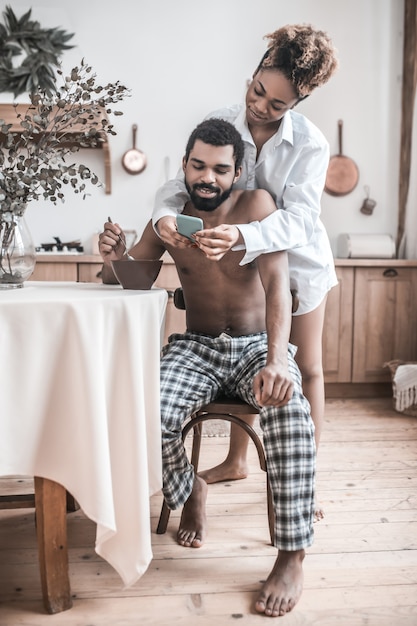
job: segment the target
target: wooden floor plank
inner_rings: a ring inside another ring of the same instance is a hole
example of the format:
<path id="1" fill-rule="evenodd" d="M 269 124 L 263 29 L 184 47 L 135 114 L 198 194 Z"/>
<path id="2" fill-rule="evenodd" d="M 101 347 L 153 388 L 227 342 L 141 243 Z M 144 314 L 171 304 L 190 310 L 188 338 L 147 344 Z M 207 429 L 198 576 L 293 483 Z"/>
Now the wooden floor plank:
<path id="1" fill-rule="evenodd" d="M 215 624 L 224 625 L 237 623 L 249 626 L 264 624 L 266 618 L 253 613 L 254 591 L 244 589 L 240 592 L 208 594 L 204 593 L 190 594 L 186 593 L 164 597 L 162 602 L 158 596 L 149 596 L 145 598 L 95 599 L 76 602 L 71 610 L 52 617 L 52 626 L 78 626 L 91 624 L 91 615 L 100 615 L 99 626 L 130 626 L 134 624 L 166 626 L 211 626 Z M 358 594 L 353 591 L 349 594 L 338 590 L 334 592 L 325 590 L 321 592 L 306 590 L 296 610 L 285 617 L 285 626 L 391 626 L 396 623 L 405 626 L 415 626 L 417 613 L 415 602 L 415 595 L 412 588 L 402 587 L 392 592 L 388 589 L 375 587 Z M 19 626 L 45 626 L 45 616 L 35 616 L 39 606 L 34 601 L 28 603 L 27 610 L 19 618 Z M 4 624 L 16 624 L 16 611 L 8 607 L 3 614 Z M 324 616 L 319 607 L 327 606 L 327 612 Z M 246 586 L 243 580 L 242 587 Z"/>
<path id="2" fill-rule="evenodd" d="M 268 542 L 264 473 L 259 470 L 255 453 L 249 452 L 250 474 L 247 480 L 210 486 L 208 502 L 209 535 L 205 546 L 199 550 L 184 549 L 176 544 L 175 535 L 180 512 L 173 512 L 166 535 L 156 535 L 155 530 L 162 500 L 161 493 L 151 498 L 151 521 L 154 558 L 146 574 L 132 587 L 125 589 L 115 571 L 94 552 L 95 526 L 80 510 L 68 515 L 69 568 L 74 606 L 71 610 L 51 616 L 45 615 L 42 604 L 36 541 L 34 509 L 0 510 L 0 626 L 60 626 L 135 626 L 139 624 L 159 626 L 196 626 L 238 624 L 250 626 L 266 623 L 265 618 L 252 612 L 255 593 L 275 561 L 275 550 Z M 326 402 L 326 423 L 318 458 L 317 481 L 318 498 L 326 513 L 325 520 L 315 525 L 315 541 L 305 559 L 305 589 L 297 608 L 281 623 L 290 626 L 417 626 L 417 420 L 400 415 L 393 410 L 391 398 L 368 399 L 331 399 Z M 229 437 L 204 437 L 201 466 L 208 466 L 223 458 L 228 447 Z M 22 491 L 30 494 L 31 479 L 0 479 L 0 493 Z"/>

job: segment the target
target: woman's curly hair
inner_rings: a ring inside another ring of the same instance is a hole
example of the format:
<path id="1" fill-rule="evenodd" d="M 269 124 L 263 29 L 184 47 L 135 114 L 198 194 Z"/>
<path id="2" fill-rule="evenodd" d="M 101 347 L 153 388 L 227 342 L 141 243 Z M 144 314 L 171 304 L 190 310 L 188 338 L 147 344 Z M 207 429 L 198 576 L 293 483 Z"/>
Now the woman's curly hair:
<path id="1" fill-rule="evenodd" d="M 326 83 L 338 67 L 338 61 L 335 48 L 327 33 L 315 29 L 310 25 L 287 25 L 266 36 L 270 41 L 268 49 L 256 70 L 267 69 L 280 70 L 293 85 L 300 99 L 307 97 L 314 89 Z"/>

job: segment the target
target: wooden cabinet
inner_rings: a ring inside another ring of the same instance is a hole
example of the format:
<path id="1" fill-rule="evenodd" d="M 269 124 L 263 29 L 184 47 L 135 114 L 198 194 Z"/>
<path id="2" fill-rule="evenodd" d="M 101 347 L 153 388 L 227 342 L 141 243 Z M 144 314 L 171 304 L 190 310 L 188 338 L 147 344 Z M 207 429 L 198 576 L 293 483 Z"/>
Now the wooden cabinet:
<path id="1" fill-rule="evenodd" d="M 95 282 L 102 283 L 101 277 L 102 261 L 100 256 L 100 262 L 82 262 L 77 264 L 77 282 Z"/>
<path id="2" fill-rule="evenodd" d="M 77 263 L 66 263 L 47 261 L 49 262 L 40 262 L 37 257 L 36 265 L 32 276 L 31 274 L 30 280 L 39 281 L 77 281 Z"/>
<path id="3" fill-rule="evenodd" d="M 88 282 L 101 282 L 100 272 L 102 265 L 102 260 L 100 256 L 96 255 L 56 254 L 37 254 L 35 270 L 30 279 L 30 280 L 41 281 L 65 281 Z"/>
<path id="4" fill-rule="evenodd" d="M 326 383 L 344 382 L 351 382 L 352 347 L 353 329 L 354 269 L 342 267 L 337 269 L 337 275 L 339 282 L 328 294 L 323 334 L 323 364 Z"/>
<path id="5" fill-rule="evenodd" d="M 384 268 L 359 268 L 355 270 L 355 283 L 354 332 L 352 371 L 352 382 L 382 382 L 390 380 L 390 373 L 382 364 L 392 359 L 417 360 L 417 268 L 395 267 L 389 265 Z"/>
<path id="6" fill-rule="evenodd" d="M 326 383 L 390 383 L 390 374 L 383 364 L 391 359 L 417 360 L 417 261 L 395 260 L 337 260 L 336 268 L 340 284 L 329 293 L 326 311 L 323 338 L 323 363 Z"/>

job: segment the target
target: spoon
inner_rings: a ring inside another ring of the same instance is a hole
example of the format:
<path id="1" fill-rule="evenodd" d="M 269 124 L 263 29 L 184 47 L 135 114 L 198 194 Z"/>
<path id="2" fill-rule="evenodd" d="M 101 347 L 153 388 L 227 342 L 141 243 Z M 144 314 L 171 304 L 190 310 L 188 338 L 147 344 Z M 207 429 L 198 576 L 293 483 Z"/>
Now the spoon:
<path id="1" fill-rule="evenodd" d="M 118 234 L 119 241 L 121 242 L 125 249 L 125 253 L 127 257 L 128 260 L 135 260 L 128 252 L 127 247 L 125 242 L 122 238 L 120 234 Z M 113 224 L 111 217 L 109 216 L 108 218 L 108 222 L 112 224 Z"/>

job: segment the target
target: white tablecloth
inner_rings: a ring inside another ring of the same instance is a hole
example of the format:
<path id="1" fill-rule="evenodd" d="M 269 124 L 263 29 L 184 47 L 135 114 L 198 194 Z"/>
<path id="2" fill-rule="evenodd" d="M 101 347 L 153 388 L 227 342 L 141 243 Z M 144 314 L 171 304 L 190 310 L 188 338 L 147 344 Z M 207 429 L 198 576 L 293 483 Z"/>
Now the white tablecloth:
<path id="1" fill-rule="evenodd" d="M 161 332 L 163 328 L 167 296 L 165 290 L 130 291 L 114 285 L 42 282 L 29 282 L 21 289 L 0 291 L 0 476 L 21 475 L 41 476 L 60 483 L 74 496 L 87 516 L 97 523 L 96 551 L 116 569 L 126 585 L 132 585 L 144 572 L 152 559 L 149 497 L 162 487 L 161 464 L 159 397 L 159 364 Z"/>

